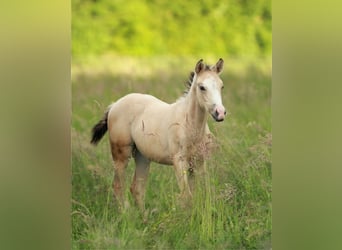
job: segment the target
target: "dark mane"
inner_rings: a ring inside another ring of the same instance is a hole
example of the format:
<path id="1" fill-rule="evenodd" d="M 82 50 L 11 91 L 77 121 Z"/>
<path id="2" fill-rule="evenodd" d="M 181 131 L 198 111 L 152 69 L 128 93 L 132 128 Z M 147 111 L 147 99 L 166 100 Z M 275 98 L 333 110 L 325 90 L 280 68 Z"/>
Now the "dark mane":
<path id="1" fill-rule="evenodd" d="M 189 91 L 191 87 L 195 73 L 193 70 L 192 72 L 190 72 L 188 79 L 185 83 L 186 89 L 184 92 L 184 95 L 186 95 Z"/>
<path id="2" fill-rule="evenodd" d="M 193 80 L 195 75 L 195 72 L 193 71 L 191 72 L 190 73 L 188 79 L 185 83 L 186 89 L 184 92 L 184 96 L 186 96 L 188 93 L 192 85 Z M 209 65 L 205 65 L 204 71 L 205 70 L 211 70 L 211 67 Z"/>

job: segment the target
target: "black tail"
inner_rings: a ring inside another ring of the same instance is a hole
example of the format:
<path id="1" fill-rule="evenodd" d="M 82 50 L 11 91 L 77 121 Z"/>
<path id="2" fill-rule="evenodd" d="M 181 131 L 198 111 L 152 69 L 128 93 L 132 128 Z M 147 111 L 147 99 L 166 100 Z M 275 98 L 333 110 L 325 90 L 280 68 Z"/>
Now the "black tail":
<path id="1" fill-rule="evenodd" d="M 108 127 L 107 125 L 107 121 L 109 110 L 109 108 L 105 113 L 103 118 L 92 128 L 92 136 L 91 143 L 95 145 L 99 144 L 98 143 L 102 138 L 107 131 Z"/>

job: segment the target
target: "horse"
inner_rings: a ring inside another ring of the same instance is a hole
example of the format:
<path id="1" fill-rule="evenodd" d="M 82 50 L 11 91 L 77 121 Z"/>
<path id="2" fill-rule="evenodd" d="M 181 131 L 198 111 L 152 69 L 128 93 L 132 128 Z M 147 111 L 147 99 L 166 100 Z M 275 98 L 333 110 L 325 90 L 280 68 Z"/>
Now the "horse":
<path id="1" fill-rule="evenodd" d="M 223 88 L 223 82 L 219 76 L 223 69 L 224 62 L 221 57 L 214 66 L 210 66 L 204 63 L 203 59 L 199 60 L 190 74 L 187 91 L 176 102 L 169 104 L 151 95 L 136 93 L 132 93 L 125 96 L 108 106 L 102 119 L 92 128 L 91 144 L 96 145 L 108 130 L 112 157 L 114 164 L 114 178 L 113 185 L 114 197 L 118 202 L 120 207 L 128 207 L 129 203 L 125 199 L 124 193 L 125 185 L 125 170 L 130 158 L 133 157 L 135 162 L 135 171 L 130 190 L 135 200 L 136 205 L 143 211 L 145 210 L 145 193 L 150 163 L 155 162 L 167 165 L 173 165 L 180 192 L 180 200 L 191 201 L 193 189 L 192 181 L 189 181 L 196 171 L 200 172 L 204 167 L 204 160 L 203 146 L 212 138 L 207 122 L 209 114 L 215 121 L 222 122 L 226 115 L 226 110 L 222 103 L 221 92 Z"/>

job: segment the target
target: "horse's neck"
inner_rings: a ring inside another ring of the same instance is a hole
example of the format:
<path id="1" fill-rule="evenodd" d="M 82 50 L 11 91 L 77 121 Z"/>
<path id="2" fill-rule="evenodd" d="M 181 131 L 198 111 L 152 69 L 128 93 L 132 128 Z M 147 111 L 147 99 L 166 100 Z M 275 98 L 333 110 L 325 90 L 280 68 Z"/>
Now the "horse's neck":
<path id="1" fill-rule="evenodd" d="M 206 110 L 199 106 L 195 94 L 196 94 L 194 90 L 191 90 L 186 98 L 186 109 L 187 118 L 189 126 L 189 129 L 197 135 L 195 136 L 200 136 L 204 135 L 206 127 L 208 114 L 207 114 Z"/>

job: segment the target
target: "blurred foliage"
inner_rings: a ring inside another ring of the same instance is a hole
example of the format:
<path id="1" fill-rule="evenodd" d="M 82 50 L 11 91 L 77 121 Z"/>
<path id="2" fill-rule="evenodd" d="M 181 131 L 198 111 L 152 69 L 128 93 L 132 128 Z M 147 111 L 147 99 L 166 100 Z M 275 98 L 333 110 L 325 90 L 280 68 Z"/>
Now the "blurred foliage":
<path id="1" fill-rule="evenodd" d="M 208 0 L 190 1 L 176 0 L 172 1 L 156 0 L 72 0 L 72 53 L 74 57 L 111 53 L 119 55 L 145 56 L 156 55 L 197 55 L 206 56 L 215 54 L 241 56 L 266 56 L 271 55 L 272 45 L 272 25 L 271 0 L 256 0 L 252 1 L 242 0 L 234 0 L 214 1 Z"/>

